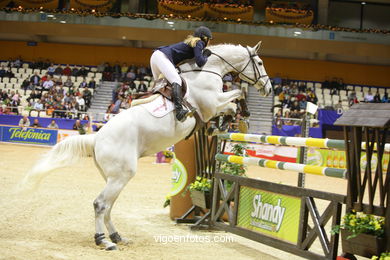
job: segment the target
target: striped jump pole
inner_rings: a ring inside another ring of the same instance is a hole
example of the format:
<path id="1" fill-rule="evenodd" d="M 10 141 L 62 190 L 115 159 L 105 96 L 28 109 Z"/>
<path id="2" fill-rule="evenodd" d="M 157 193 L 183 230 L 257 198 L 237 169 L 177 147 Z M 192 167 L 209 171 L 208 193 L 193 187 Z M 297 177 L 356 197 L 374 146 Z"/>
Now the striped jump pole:
<path id="1" fill-rule="evenodd" d="M 279 161 L 263 159 L 254 157 L 245 157 L 232 155 L 216 154 L 216 159 L 217 161 L 234 163 L 244 165 L 251 165 L 258 166 L 266 168 L 271 168 L 283 170 L 287 170 L 309 174 L 320 175 L 339 178 L 346 178 L 346 174 L 347 170 L 345 169 L 339 169 L 335 168 L 325 167 L 295 163 L 291 163 Z"/>
<path id="2" fill-rule="evenodd" d="M 223 140 L 229 140 L 247 142 L 267 143 L 272 144 L 289 145 L 309 147 L 328 148 L 333 148 L 341 150 L 345 150 L 345 145 L 344 140 L 327 139 L 315 138 L 291 137 L 280 136 L 264 135 L 247 134 L 237 133 L 225 133 L 227 134 L 222 134 L 217 137 Z"/>
<path id="3" fill-rule="evenodd" d="M 340 150 L 345 150 L 345 144 L 344 140 L 329 139 L 315 138 L 293 137 L 278 136 L 266 135 L 246 134 L 238 133 L 224 133 L 217 136 L 222 140 L 229 140 L 246 142 L 267 143 L 271 144 L 290 145 L 302 147 L 332 148 Z M 384 149 L 386 152 L 390 152 L 390 143 L 386 143 Z M 366 149 L 366 144 L 364 141 L 362 144 L 362 149 Z M 374 150 L 376 150 L 376 144 L 374 144 Z"/>

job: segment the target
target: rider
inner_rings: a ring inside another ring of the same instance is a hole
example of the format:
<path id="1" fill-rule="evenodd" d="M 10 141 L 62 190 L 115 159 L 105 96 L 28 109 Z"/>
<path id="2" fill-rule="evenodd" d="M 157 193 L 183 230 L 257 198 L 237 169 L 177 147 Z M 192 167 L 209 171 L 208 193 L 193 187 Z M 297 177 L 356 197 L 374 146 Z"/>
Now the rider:
<path id="1" fill-rule="evenodd" d="M 189 113 L 190 112 L 182 107 L 182 81 L 175 67 L 175 66 L 185 60 L 195 58 L 195 61 L 198 67 L 202 67 L 207 62 L 207 58 L 212 54 L 208 49 L 205 49 L 212 38 L 212 34 L 209 28 L 201 26 L 194 30 L 193 35 L 189 35 L 183 42 L 181 42 L 167 46 L 163 46 L 156 49 L 153 53 L 150 60 L 152 73 L 155 81 L 157 80 L 160 74 L 163 74 L 173 87 L 172 100 L 175 106 L 176 112 L 176 118 L 181 122 L 185 121 L 185 120 Z"/>

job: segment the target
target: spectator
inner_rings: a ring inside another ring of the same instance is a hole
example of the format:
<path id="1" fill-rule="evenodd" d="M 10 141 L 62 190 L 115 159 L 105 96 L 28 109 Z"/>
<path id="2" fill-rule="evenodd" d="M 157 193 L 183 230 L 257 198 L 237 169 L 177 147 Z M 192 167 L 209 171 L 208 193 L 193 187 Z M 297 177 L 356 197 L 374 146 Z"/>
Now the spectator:
<path id="1" fill-rule="evenodd" d="M 62 74 L 69 77 L 70 76 L 71 76 L 72 71 L 68 63 L 64 69 L 63 68 Z"/>
<path id="2" fill-rule="evenodd" d="M 303 97 L 302 100 L 299 101 L 299 106 L 300 110 L 306 110 L 307 103 L 306 98 L 307 97 Z"/>
<path id="3" fill-rule="evenodd" d="M 97 66 L 97 72 L 102 73 L 105 71 L 105 67 L 106 63 L 101 63 L 101 64 Z"/>
<path id="4" fill-rule="evenodd" d="M 85 101 L 85 105 L 89 108 L 91 104 L 92 94 L 90 90 L 89 91 L 88 87 L 87 87 L 83 90 L 82 95 Z"/>
<path id="5" fill-rule="evenodd" d="M 121 69 L 121 77 L 123 80 L 126 76 L 128 69 L 128 67 L 126 63 L 123 63 Z"/>
<path id="6" fill-rule="evenodd" d="M 56 69 L 53 63 L 47 68 L 47 72 L 49 76 L 53 76 L 54 74 Z"/>
<path id="7" fill-rule="evenodd" d="M 92 77 L 88 84 L 88 87 L 92 89 L 95 89 L 96 87 L 96 82 L 94 78 L 95 77 Z"/>
<path id="8" fill-rule="evenodd" d="M 64 83 L 64 86 L 69 88 L 69 89 L 73 87 L 73 83 L 70 76 L 69 75 Z"/>
<path id="9" fill-rule="evenodd" d="M 18 125 L 21 127 L 29 127 L 30 125 L 30 121 L 28 117 L 27 116 L 23 116 L 20 120 Z"/>
<path id="10" fill-rule="evenodd" d="M 59 128 L 58 125 L 57 125 L 55 120 L 50 121 L 52 122 L 47 126 L 47 128 L 52 129 L 58 129 Z"/>
<path id="11" fill-rule="evenodd" d="M 86 77 L 87 77 L 89 71 L 83 66 L 82 66 L 78 72 L 78 73 L 77 75 L 85 78 Z"/>
<path id="12" fill-rule="evenodd" d="M 41 78 L 39 76 L 37 72 L 35 72 L 33 76 L 30 78 L 30 82 L 35 86 L 41 85 L 40 84 Z"/>
<path id="13" fill-rule="evenodd" d="M 390 102 L 388 97 L 388 93 L 386 92 L 385 92 L 381 100 L 382 103 L 389 103 Z"/>
<path id="14" fill-rule="evenodd" d="M 79 110 L 78 108 L 78 110 L 83 111 L 85 111 L 85 101 L 83 97 L 81 96 L 83 95 L 77 95 L 76 97 L 76 101 L 78 105 Z"/>
<path id="15" fill-rule="evenodd" d="M 315 92 L 313 92 L 309 87 L 307 94 L 307 102 L 310 102 L 314 104 L 317 104 L 318 100 L 317 96 L 316 96 Z"/>
<path id="16" fill-rule="evenodd" d="M 40 124 L 38 119 L 34 119 L 33 124 L 30 126 L 35 128 L 42 127 Z"/>
<path id="17" fill-rule="evenodd" d="M 350 107 L 352 104 L 354 104 L 354 100 L 357 98 L 356 93 L 353 89 L 348 95 L 348 103 Z"/>
<path id="18" fill-rule="evenodd" d="M 75 130 L 79 131 L 80 134 L 85 134 L 86 132 L 84 126 L 82 125 L 80 120 L 76 120 L 75 124 L 73 126 L 73 130 Z"/>
<path id="19" fill-rule="evenodd" d="M 61 65 L 58 65 L 54 72 L 55 75 L 62 75 L 63 71 L 63 69 Z"/>
<path id="20" fill-rule="evenodd" d="M 77 77 L 79 75 L 79 71 L 77 67 L 75 67 L 72 69 L 71 76 Z"/>
<path id="21" fill-rule="evenodd" d="M 376 103 L 381 103 L 381 99 L 379 93 L 379 91 L 377 91 L 374 97 L 373 102 Z"/>
<path id="22" fill-rule="evenodd" d="M 54 84 L 53 80 L 52 80 L 51 76 L 48 76 L 46 81 L 44 81 L 42 86 L 44 90 L 49 90 L 53 88 Z"/>
<path id="23" fill-rule="evenodd" d="M 33 107 L 35 110 L 39 111 L 43 110 L 43 103 L 42 105 L 41 100 L 39 100 L 36 102 L 35 103 Z"/>
<path id="24" fill-rule="evenodd" d="M 372 91 L 367 91 L 369 92 L 365 95 L 364 100 L 366 103 L 372 103 L 374 101 L 374 97 L 371 92 Z"/>
<path id="25" fill-rule="evenodd" d="M 88 82 L 87 84 L 85 77 L 81 83 L 80 82 L 79 88 L 84 88 L 88 86 Z"/>
<path id="26" fill-rule="evenodd" d="M 31 100 L 34 101 L 35 99 L 39 99 L 41 98 L 41 94 L 39 94 L 34 90 L 33 89 L 29 96 L 26 100 L 28 101 L 26 102 L 30 102 Z"/>
<path id="27" fill-rule="evenodd" d="M 0 77 L 3 78 L 4 77 L 6 73 L 6 69 L 5 69 L 4 65 L 2 65 L 0 71 Z"/>

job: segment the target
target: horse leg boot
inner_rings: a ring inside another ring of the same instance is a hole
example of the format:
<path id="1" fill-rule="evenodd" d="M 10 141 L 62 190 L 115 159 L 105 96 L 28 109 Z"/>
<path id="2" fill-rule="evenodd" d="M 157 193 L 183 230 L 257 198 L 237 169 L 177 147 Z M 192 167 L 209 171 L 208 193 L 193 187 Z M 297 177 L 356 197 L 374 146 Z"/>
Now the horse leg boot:
<path id="1" fill-rule="evenodd" d="M 180 85 L 177 83 L 172 83 L 173 90 L 172 93 L 172 100 L 175 106 L 176 112 L 176 117 L 178 121 L 183 122 L 185 121 L 189 113 L 189 111 L 183 108 L 182 101 L 182 92 L 181 85 Z"/>

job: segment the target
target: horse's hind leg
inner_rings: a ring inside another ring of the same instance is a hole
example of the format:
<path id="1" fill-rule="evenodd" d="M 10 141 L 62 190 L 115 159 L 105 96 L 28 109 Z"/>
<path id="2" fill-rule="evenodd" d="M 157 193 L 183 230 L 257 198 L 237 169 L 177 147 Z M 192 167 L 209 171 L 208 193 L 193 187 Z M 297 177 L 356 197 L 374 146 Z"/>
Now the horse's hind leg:
<path id="1" fill-rule="evenodd" d="M 130 179 L 131 175 L 122 174 L 117 176 L 107 178 L 107 183 L 104 189 L 94 201 L 95 217 L 96 232 L 95 237 L 95 241 L 96 245 L 102 246 L 107 250 L 113 250 L 117 249 L 116 244 L 109 241 L 105 238 L 104 229 L 106 223 L 108 224 L 107 227 L 109 231 L 110 237 L 113 241 L 117 242 L 121 242 L 122 240 L 120 236 L 115 229 L 110 219 L 110 213 L 113 205 L 118 196 Z"/>

